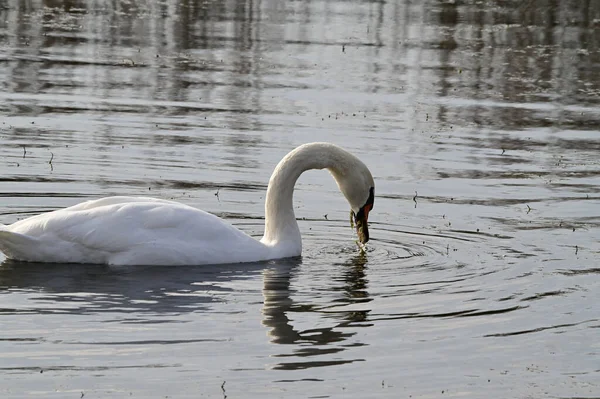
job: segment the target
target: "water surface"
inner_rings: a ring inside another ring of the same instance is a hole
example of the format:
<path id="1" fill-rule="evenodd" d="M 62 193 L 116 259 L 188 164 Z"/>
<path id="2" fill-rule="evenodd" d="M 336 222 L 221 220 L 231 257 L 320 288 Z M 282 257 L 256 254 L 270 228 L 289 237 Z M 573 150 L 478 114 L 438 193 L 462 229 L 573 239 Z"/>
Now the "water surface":
<path id="1" fill-rule="evenodd" d="M 509 1 L 467 2 L 257 1 L 34 1 L 0 0 L 0 223 L 8 224 L 32 215 L 107 195 L 146 195 L 175 200 L 213 212 L 254 236 L 262 235 L 264 194 L 271 171 L 285 153 L 306 141 L 331 141 L 357 154 L 371 169 L 376 181 L 376 202 L 370 218 L 371 240 L 367 254 L 358 253 L 348 219 L 348 206 L 328 174 L 318 171 L 303 174 L 296 189 L 295 208 L 305 242 L 302 258 L 250 264 L 175 268 L 24 264 L 0 259 L 0 393 L 3 398 L 127 397 L 186 398 L 209 397 L 519 397 L 592 398 L 600 396 L 600 242 L 600 107 L 600 6 L 597 2 Z"/>

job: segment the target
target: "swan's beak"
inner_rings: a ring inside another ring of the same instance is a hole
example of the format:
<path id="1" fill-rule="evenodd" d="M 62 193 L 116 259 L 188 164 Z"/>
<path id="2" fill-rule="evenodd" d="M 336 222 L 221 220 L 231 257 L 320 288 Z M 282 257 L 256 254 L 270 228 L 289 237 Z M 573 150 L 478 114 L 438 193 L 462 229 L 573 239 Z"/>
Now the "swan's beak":
<path id="1" fill-rule="evenodd" d="M 359 240 L 362 244 L 366 244 L 369 240 L 368 221 L 368 215 L 372 207 L 372 204 L 368 204 L 363 206 L 355 216 L 355 224 L 357 233 Z"/>

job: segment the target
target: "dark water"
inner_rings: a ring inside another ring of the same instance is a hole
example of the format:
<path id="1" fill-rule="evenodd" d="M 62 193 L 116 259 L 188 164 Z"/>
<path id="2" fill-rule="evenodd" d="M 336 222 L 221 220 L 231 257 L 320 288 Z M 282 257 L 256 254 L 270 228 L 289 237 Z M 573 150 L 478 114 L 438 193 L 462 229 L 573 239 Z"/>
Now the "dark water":
<path id="1" fill-rule="evenodd" d="M 348 206 L 326 172 L 309 172 L 300 179 L 294 199 L 305 245 L 302 259 L 213 267 L 115 269 L 96 266 L 22 264 L 5 261 L 0 267 L 0 393 L 3 398 L 155 397 L 186 398 L 211 397 L 465 397 L 598 398 L 600 389 L 600 1 L 289 1 L 0 1 L 0 222 L 7 224 L 28 216 L 106 195 L 149 195 L 182 201 L 222 216 L 253 236 L 262 234 L 263 198 L 270 172 L 285 153 L 305 141 L 332 141 L 354 152 L 371 168 L 377 184 L 368 254 L 358 255 L 348 223 Z"/>

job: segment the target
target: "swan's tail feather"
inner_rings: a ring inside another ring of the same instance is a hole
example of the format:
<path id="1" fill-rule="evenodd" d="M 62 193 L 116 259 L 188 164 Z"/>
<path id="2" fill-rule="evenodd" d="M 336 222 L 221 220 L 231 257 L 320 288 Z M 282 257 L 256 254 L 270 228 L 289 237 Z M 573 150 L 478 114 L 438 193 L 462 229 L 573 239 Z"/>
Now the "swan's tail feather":
<path id="1" fill-rule="evenodd" d="M 0 250 L 7 258 L 19 260 L 29 260 L 26 254 L 31 253 L 31 249 L 39 242 L 36 238 L 10 231 L 7 226 L 0 224 Z"/>

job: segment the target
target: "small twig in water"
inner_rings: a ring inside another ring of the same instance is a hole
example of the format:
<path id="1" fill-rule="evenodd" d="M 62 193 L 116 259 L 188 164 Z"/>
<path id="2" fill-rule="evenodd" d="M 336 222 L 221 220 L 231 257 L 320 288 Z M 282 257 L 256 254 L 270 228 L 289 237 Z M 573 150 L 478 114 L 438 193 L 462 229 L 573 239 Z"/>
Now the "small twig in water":
<path id="1" fill-rule="evenodd" d="M 51 157 L 49 161 L 50 162 L 48 162 L 51 167 L 51 171 L 53 171 L 53 165 L 52 163 L 54 155 L 51 151 Z"/>
<path id="2" fill-rule="evenodd" d="M 26 148 L 23 144 L 23 158 L 25 158 L 26 154 Z"/>
<path id="3" fill-rule="evenodd" d="M 227 398 L 226 392 L 225 390 L 225 386 L 226 382 L 225 380 L 221 386 L 222 391 L 225 399 Z"/>
<path id="4" fill-rule="evenodd" d="M 579 254 L 578 253 L 578 247 L 576 244 L 575 249 L 575 255 Z"/>
<path id="5" fill-rule="evenodd" d="M 527 209 L 527 214 L 529 214 L 531 212 L 532 208 L 527 204 L 526 203 Z"/>
<path id="6" fill-rule="evenodd" d="M 415 192 L 415 196 L 414 194 L 413 200 L 415 203 L 415 209 L 417 206 L 417 200 L 418 194 L 416 190 Z"/>

